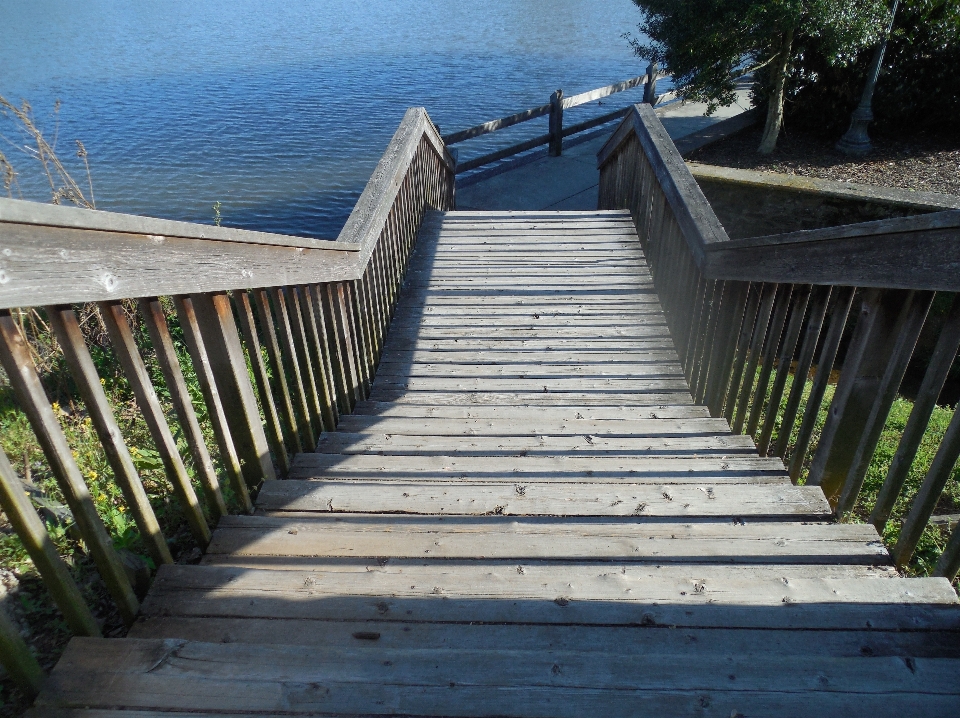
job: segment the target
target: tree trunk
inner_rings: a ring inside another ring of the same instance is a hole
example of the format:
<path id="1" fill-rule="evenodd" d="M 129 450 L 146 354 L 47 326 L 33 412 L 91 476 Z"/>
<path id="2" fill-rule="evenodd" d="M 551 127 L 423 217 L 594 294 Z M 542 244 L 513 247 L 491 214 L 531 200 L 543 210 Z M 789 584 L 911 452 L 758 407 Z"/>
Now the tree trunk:
<path id="1" fill-rule="evenodd" d="M 776 61 L 773 65 L 773 84 L 769 98 L 767 116 L 763 136 L 758 150 L 759 154 L 769 154 L 774 151 L 782 124 L 785 80 L 789 62 L 794 34 L 794 28 L 790 27 L 784 34 L 780 53 Z"/>

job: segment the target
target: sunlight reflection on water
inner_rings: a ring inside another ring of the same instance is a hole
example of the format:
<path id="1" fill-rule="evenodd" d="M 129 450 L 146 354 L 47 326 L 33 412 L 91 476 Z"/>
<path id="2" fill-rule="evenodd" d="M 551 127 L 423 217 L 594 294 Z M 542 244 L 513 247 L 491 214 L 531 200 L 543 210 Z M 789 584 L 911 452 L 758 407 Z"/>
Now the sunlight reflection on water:
<path id="1" fill-rule="evenodd" d="M 118 0 L 5 0 L 0 11 L 0 92 L 10 99 L 28 98 L 48 135 L 53 134 L 52 105 L 61 98 L 59 129 L 61 154 L 72 157 L 74 137 L 83 140 L 90 154 L 98 208 L 200 222 L 212 222 L 212 204 L 220 200 L 225 225 L 321 237 L 336 236 L 408 105 L 423 105 L 445 133 L 545 102 L 558 86 L 568 95 L 643 73 L 643 68 L 620 35 L 635 29 L 639 14 L 630 0 L 368 0 L 316 0 L 289 4 L 242 0 L 226 3 L 203 0 L 129 3 Z M 459 146 L 462 159 L 547 131 L 545 118 Z M 27 158 L 3 148 L 18 167 L 24 198 L 46 200 L 43 186 Z M 571 123 L 639 99 L 639 89 L 569 113 Z M 3 133 L 15 142 L 6 124 Z"/>

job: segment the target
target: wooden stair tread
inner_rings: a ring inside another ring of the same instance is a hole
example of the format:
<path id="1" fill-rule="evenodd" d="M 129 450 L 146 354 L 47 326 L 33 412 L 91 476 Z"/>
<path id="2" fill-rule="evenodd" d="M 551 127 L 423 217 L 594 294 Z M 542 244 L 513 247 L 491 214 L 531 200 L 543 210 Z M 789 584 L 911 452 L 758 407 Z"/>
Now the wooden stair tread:
<path id="1" fill-rule="evenodd" d="M 960 661 L 954 658 L 822 657 L 813 664 L 806 656 L 770 655 L 760 664 L 742 656 L 575 652 L 438 649 L 423 650 L 356 647 L 303 647 L 148 640 L 75 639 L 50 678 L 51 687 L 38 702 L 38 708 L 98 707 L 161 708 L 254 712 L 472 715 L 475 700 L 482 703 L 486 714 L 524 716 L 578 716 L 599 711 L 606 715 L 636 715 L 638 710 L 672 714 L 696 704 L 729 714 L 744 711 L 782 715 L 841 715 L 855 705 L 881 715 L 893 715 L 886 695 L 909 695 L 920 710 L 954 710 L 960 703 L 952 689 Z M 798 692 L 805 694 L 801 705 L 795 700 Z"/>

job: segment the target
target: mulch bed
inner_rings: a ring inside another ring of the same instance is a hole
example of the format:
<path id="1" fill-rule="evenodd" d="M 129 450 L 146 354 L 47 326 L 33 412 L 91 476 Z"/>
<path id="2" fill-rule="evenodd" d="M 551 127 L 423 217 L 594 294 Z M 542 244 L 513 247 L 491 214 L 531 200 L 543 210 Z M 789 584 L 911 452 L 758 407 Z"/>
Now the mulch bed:
<path id="1" fill-rule="evenodd" d="M 764 156 L 757 153 L 763 127 L 756 126 L 694 152 L 687 159 L 695 162 L 744 169 L 773 172 L 870 185 L 940 193 L 960 196 L 960 134 L 920 134 L 904 138 L 881 137 L 873 138 L 874 152 L 860 158 L 844 155 L 834 148 L 835 140 L 785 129 L 780 135 L 777 148 L 773 154 Z"/>

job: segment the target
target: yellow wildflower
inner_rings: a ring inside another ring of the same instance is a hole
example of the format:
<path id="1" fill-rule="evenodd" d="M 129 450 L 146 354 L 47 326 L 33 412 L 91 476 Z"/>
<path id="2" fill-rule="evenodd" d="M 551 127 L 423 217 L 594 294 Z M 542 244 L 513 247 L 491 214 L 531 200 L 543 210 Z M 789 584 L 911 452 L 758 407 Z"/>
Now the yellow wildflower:
<path id="1" fill-rule="evenodd" d="M 97 476 L 97 472 L 91 470 L 89 473 L 89 478 L 92 480 L 96 480 L 98 475 Z"/>

